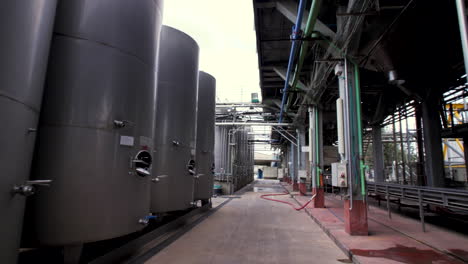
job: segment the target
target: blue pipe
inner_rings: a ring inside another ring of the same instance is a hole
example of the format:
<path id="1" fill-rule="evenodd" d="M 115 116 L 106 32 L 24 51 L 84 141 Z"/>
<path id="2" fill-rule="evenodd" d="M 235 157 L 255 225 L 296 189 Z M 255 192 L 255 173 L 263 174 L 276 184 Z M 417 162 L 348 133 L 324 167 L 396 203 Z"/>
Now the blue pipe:
<path id="1" fill-rule="evenodd" d="M 294 60 L 297 48 L 299 45 L 297 39 L 299 34 L 298 33 L 301 29 L 303 13 L 304 13 L 305 5 L 306 0 L 300 0 L 299 6 L 298 9 L 298 14 L 295 25 L 293 27 L 292 37 L 292 41 L 288 65 L 283 93 L 279 121 L 279 123 L 282 123 L 283 118 L 284 106 L 286 102 L 287 97 L 287 93 L 289 86 L 290 74 L 292 70 L 294 62 Z"/>

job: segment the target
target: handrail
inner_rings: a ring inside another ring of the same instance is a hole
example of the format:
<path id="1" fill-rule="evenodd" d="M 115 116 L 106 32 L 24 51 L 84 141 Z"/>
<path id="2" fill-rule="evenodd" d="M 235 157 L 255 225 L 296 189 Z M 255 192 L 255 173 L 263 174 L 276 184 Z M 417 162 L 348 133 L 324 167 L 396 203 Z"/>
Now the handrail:
<path id="1" fill-rule="evenodd" d="M 429 204 L 443 206 L 447 208 L 465 211 L 468 211 L 468 190 L 460 190 L 445 188 L 437 188 L 422 186 L 412 186 L 388 183 L 383 183 L 367 182 L 367 186 L 368 194 L 372 192 L 376 194 L 382 194 L 408 200 L 419 201 Z"/>

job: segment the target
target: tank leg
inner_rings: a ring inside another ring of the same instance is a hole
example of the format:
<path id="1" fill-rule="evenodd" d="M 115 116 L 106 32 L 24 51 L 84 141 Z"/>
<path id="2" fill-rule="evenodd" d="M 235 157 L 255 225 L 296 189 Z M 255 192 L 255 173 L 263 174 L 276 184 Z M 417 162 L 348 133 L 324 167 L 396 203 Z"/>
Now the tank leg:
<path id="1" fill-rule="evenodd" d="M 81 245 L 64 246 L 63 252 L 64 258 L 64 264 L 79 264 L 80 262 L 81 255 L 83 246 L 83 244 L 79 244 Z"/>
<path id="2" fill-rule="evenodd" d="M 209 199 L 203 199 L 205 200 L 201 200 L 201 205 L 204 206 L 208 204 L 210 204 L 210 209 L 211 207 L 211 200 Z"/>

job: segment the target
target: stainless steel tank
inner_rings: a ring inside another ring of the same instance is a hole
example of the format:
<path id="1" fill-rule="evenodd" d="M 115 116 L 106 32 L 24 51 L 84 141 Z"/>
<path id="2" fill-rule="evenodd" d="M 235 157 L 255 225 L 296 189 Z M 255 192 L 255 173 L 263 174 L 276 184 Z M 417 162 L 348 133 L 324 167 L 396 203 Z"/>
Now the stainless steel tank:
<path id="1" fill-rule="evenodd" d="M 25 185 L 29 176 L 39 114 L 42 98 L 44 82 L 56 8 L 56 0 L 16 0 L 14 1 L 3 1 L 0 7 L 0 34 L 1 38 L 0 61 L 0 121 L 2 125 L 0 137 L 0 257 L 0 263 L 16 263 L 18 249 L 20 241 L 25 201 L 25 195 L 32 193 L 32 189 Z M 14 188 L 21 186 L 25 188 Z"/>
<path id="2" fill-rule="evenodd" d="M 137 231 L 144 227 L 149 213 L 150 169 L 152 163 L 155 110 L 155 94 L 157 55 L 162 16 L 161 1 L 149 0 L 66 0 L 59 3 L 54 37 L 52 46 L 40 125 L 39 136 L 32 174 L 33 178 L 46 178 L 54 180 L 51 187 L 39 193 L 34 199 L 33 208 L 34 230 L 40 243 L 47 245 L 72 245 L 113 238 Z"/>
<path id="3" fill-rule="evenodd" d="M 182 210 L 192 206 L 194 191 L 194 167 L 196 136 L 198 69 L 199 48 L 196 42 L 188 35 L 174 28 L 162 26 L 159 62 L 155 141 L 155 160 L 153 168 L 153 183 L 151 187 L 151 211 L 155 213 Z"/>
<path id="4" fill-rule="evenodd" d="M 196 171 L 197 175 L 195 181 L 194 200 L 201 200 L 204 202 L 211 198 L 213 190 L 214 153 L 215 127 L 216 92 L 216 80 L 214 77 L 207 73 L 200 71 L 199 76 L 197 119 L 196 163 Z"/>

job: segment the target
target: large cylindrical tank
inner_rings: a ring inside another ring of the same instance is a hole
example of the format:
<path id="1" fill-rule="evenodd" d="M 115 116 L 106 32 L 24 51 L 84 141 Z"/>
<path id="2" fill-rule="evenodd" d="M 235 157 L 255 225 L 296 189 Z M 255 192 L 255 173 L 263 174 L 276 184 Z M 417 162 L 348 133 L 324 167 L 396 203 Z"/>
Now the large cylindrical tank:
<path id="1" fill-rule="evenodd" d="M 226 179 L 228 173 L 230 173 L 230 169 L 231 167 L 229 161 L 230 157 L 230 153 L 229 140 L 230 139 L 229 132 L 233 127 L 229 126 L 215 126 L 215 141 L 214 160 L 215 170 L 214 170 L 216 178 L 220 180 Z"/>
<path id="2" fill-rule="evenodd" d="M 159 62 L 155 141 L 155 161 L 153 167 L 154 182 L 151 186 L 151 211 L 155 213 L 182 210 L 192 206 L 194 191 L 194 161 L 195 157 L 197 104 L 198 68 L 199 48 L 196 42 L 188 35 L 174 28 L 162 26 Z"/>
<path id="3" fill-rule="evenodd" d="M 205 201 L 211 198 L 213 189 L 214 154 L 215 126 L 216 93 L 216 80 L 214 77 L 207 73 L 200 71 L 199 76 L 197 119 L 197 130 L 196 153 L 196 170 L 197 176 L 195 180 L 194 199 Z"/>
<path id="4" fill-rule="evenodd" d="M 0 61 L 0 122 L 2 126 L 0 134 L 0 252 L 0 263 L 16 263 L 24 212 L 25 197 L 19 193 L 12 192 L 15 186 L 24 185 L 29 176 L 39 114 L 41 104 L 48 57 L 54 22 L 56 6 L 56 0 L 16 0 L 14 1 L 3 1 L 0 7 L 0 34 L 1 38 Z"/>
<path id="5" fill-rule="evenodd" d="M 113 238 L 140 230 L 149 211 L 150 166 L 152 161 L 155 108 L 157 58 L 162 15 L 161 0 L 68 0 L 59 2 L 55 31 L 49 64 L 37 147 L 32 174 L 34 178 L 54 179 L 51 187 L 41 192 L 34 198 L 33 209 L 34 229 L 39 243 L 47 245 L 70 245 Z"/>

